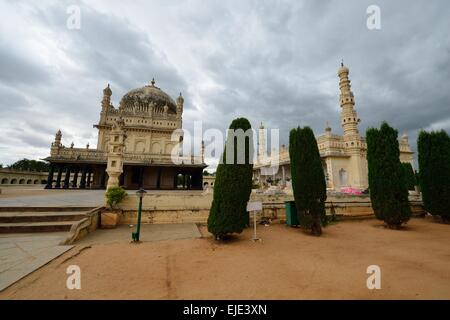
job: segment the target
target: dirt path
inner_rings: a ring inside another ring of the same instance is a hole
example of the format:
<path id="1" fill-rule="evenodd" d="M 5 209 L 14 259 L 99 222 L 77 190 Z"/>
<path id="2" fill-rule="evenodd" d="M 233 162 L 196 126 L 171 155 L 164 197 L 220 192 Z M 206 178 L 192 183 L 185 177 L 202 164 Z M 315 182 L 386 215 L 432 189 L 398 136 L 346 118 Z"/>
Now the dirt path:
<path id="1" fill-rule="evenodd" d="M 247 230 L 230 242 L 219 244 L 210 238 L 151 242 L 138 245 L 124 244 L 93 245 L 77 254 L 79 246 L 0 293 L 0 299 L 187 299 L 450 299 L 450 249 L 447 245 L 450 241 L 450 226 L 437 223 L 429 219 L 413 219 L 404 231 L 387 230 L 376 220 L 340 222 L 326 228 L 322 237 L 316 238 L 295 229 L 276 224 L 269 227 L 258 226 L 259 236 L 264 240 L 259 243 L 250 242 L 251 230 Z M 81 267 L 81 290 L 67 290 L 66 285 L 66 267 L 76 264 Z M 368 290 L 366 286 L 366 268 L 374 264 L 381 267 L 381 290 Z"/>

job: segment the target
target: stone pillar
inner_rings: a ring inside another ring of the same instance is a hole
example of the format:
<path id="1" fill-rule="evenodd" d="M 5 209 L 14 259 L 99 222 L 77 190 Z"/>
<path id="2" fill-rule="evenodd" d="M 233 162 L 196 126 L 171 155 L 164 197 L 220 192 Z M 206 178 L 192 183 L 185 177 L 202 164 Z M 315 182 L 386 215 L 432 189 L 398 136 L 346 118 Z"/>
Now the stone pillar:
<path id="1" fill-rule="evenodd" d="M 286 177 L 285 170 L 285 166 L 282 165 L 281 167 L 282 171 L 282 186 L 283 188 L 286 187 Z"/>
<path id="2" fill-rule="evenodd" d="M 78 180 L 79 167 L 77 165 L 74 170 L 74 175 L 72 183 L 72 188 L 77 188 L 78 183 L 77 179 Z"/>
<path id="3" fill-rule="evenodd" d="M 183 173 L 183 189 L 186 189 L 186 173 Z"/>
<path id="4" fill-rule="evenodd" d="M 192 177 L 192 175 L 190 174 L 188 174 L 186 180 L 186 185 L 187 189 L 191 189 Z"/>
<path id="5" fill-rule="evenodd" d="M 89 167 L 88 172 L 86 185 L 89 189 L 91 185 L 91 175 L 92 171 Z"/>
<path id="6" fill-rule="evenodd" d="M 107 188 L 119 186 L 119 178 L 123 172 L 123 156 L 125 145 L 125 139 L 126 137 L 124 128 L 125 124 L 122 118 L 120 117 L 113 126 L 110 134 L 108 155 L 106 172 L 107 172 L 109 177 L 108 179 Z"/>
<path id="7" fill-rule="evenodd" d="M 47 180 L 47 185 L 46 183 L 45 189 L 51 189 L 53 184 L 54 169 L 54 165 L 52 164 L 50 164 L 50 167 Z"/>
<path id="8" fill-rule="evenodd" d="M 87 174 L 86 166 L 83 166 L 82 169 L 82 174 L 79 187 L 81 189 L 85 189 L 86 187 L 86 172 Z"/>
<path id="9" fill-rule="evenodd" d="M 68 189 L 69 187 L 70 177 L 71 169 L 70 171 L 70 166 L 67 166 L 65 172 L 65 177 L 63 187 L 64 189 Z"/>
<path id="10" fill-rule="evenodd" d="M 63 167 L 62 165 L 58 165 L 58 171 L 57 178 L 55 186 L 56 190 L 57 189 L 61 188 L 61 179 Z"/>

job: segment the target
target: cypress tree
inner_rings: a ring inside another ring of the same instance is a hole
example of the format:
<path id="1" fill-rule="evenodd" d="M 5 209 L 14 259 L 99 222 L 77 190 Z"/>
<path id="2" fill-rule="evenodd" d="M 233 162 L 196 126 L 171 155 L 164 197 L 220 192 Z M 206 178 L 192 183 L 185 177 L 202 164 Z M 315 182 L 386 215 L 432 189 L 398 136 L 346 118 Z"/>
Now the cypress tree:
<path id="1" fill-rule="evenodd" d="M 411 163 L 407 162 L 409 163 L 401 163 L 403 172 L 404 182 L 407 187 L 408 190 L 414 190 L 414 188 L 416 184 L 416 180 L 414 171 L 412 167 Z"/>
<path id="2" fill-rule="evenodd" d="M 434 132 L 421 131 L 418 138 L 419 180 L 425 209 L 433 215 L 440 216 L 444 222 L 450 222 L 450 137 L 444 130 Z"/>
<path id="3" fill-rule="evenodd" d="M 251 135 L 245 138 L 245 150 L 238 150 L 238 138 L 229 134 L 228 136 L 221 163 L 217 166 L 214 189 L 213 200 L 208 219 L 208 231 L 212 233 L 217 240 L 222 240 L 224 236 L 234 233 L 241 233 L 244 228 L 249 224 L 249 215 L 246 209 L 247 203 L 250 197 L 252 185 L 253 167 L 253 136 L 251 131 Z M 252 129 L 248 120 L 244 118 L 236 118 L 230 125 L 229 129 L 238 134 L 237 130 L 241 129 L 245 132 Z M 234 148 L 234 159 L 227 159 L 227 148 Z M 239 158 L 243 151 L 244 153 L 243 163 L 239 163 Z"/>
<path id="4" fill-rule="evenodd" d="M 317 144 L 314 134 L 311 128 L 307 127 L 301 128 L 299 127 L 290 131 L 289 142 L 289 151 L 291 167 L 292 187 L 299 219 L 300 225 L 305 228 L 310 228 L 313 235 L 321 236 L 322 230 L 322 225 L 326 225 L 325 201 L 327 196 L 326 193 L 326 186 L 325 177 Z"/>
<path id="5" fill-rule="evenodd" d="M 408 221 L 411 215 L 411 210 L 409 205 L 407 188 L 404 182 L 404 176 L 402 167 L 399 158 L 399 144 L 397 138 L 398 132 L 392 128 L 385 122 L 383 122 L 380 129 L 372 128 L 367 130 L 366 136 L 369 186 L 371 202 L 376 218 L 384 221 L 388 227 L 397 229 L 404 223 Z"/>

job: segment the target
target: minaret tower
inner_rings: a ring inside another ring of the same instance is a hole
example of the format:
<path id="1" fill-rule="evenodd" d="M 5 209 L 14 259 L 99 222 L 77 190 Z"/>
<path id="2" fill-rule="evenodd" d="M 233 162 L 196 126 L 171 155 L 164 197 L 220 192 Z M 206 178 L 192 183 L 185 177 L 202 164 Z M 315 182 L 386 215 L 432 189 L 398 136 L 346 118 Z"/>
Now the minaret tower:
<path id="1" fill-rule="evenodd" d="M 349 78 L 349 69 L 342 63 L 338 71 L 340 92 L 341 120 L 341 124 L 343 128 L 343 144 L 345 153 L 350 157 L 350 170 L 348 178 L 349 185 L 353 187 L 363 189 L 367 184 L 367 173 L 365 169 L 367 167 L 364 143 L 359 133 L 358 124 L 360 121 L 354 108 L 355 102 Z"/>
<path id="2" fill-rule="evenodd" d="M 111 99 L 112 91 L 109 84 L 108 84 L 106 88 L 103 91 L 103 98 L 101 104 L 102 107 L 100 115 L 100 124 L 104 124 L 106 121 L 106 117 L 111 104 Z"/>
<path id="3" fill-rule="evenodd" d="M 354 104 L 355 105 L 353 92 L 351 90 L 351 86 L 349 78 L 349 70 L 342 62 L 340 67 L 338 71 L 338 75 L 340 79 L 339 85 L 340 89 L 341 122 L 344 132 L 344 142 L 350 142 L 356 140 L 360 141 L 360 137 L 358 129 L 358 124 L 360 121 L 354 108 Z"/>

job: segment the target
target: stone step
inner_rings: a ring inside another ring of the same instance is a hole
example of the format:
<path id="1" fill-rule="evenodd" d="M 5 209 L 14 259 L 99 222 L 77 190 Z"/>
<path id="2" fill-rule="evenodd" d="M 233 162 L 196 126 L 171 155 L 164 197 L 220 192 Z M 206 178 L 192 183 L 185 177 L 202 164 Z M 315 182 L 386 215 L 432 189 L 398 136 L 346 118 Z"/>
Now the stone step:
<path id="1" fill-rule="evenodd" d="M 72 221 L 77 221 L 83 219 L 85 216 L 85 211 L 63 212 L 27 212 L 0 212 L 0 223 L 12 223 L 33 222 Z"/>
<path id="2" fill-rule="evenodd" d="M 58 221 L 54 222 L 33 222 L 11 223 L 0 223 L 0 233 L 24 233 L 45 232 L 58 232 L 69 231 L 71 227 L 74 222 L 72 221 Z"/>

